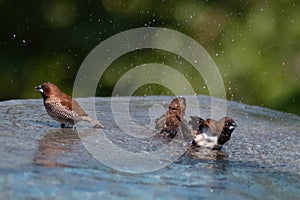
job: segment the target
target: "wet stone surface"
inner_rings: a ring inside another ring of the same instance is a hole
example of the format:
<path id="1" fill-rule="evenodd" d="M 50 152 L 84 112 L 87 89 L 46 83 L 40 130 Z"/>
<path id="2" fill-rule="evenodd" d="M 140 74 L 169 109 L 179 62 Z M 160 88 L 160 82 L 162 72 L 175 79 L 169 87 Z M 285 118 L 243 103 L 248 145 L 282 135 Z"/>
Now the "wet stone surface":
<path id="1" fill-rule="evenodd" d="M 68 198 L 83 199 L 100 199 L 104 198 L 121 199 L 188 199 L 203 198 L 226 199 L 297 199 L 300 194 L 300 146 L 298 140 L 300 136 L 300 117 L 263 108 L 250 106 L 234 102 L 227 102 L 227 115 L 233 117 L 239 126 L 233 133 L 231 140 L 224 146 L 221 153 L 212 153 L 208 156 L 193 158 L 183 155 L 167 166 L 155 171 L 146 173 L 132 173 L 120 172 L 101 163 L 87 150 L 82 134 L 73 129 L 61 129 L 59 124 L 51 119 L 47 114 L 43 106 L 41 98 L 36 100 L 16 100 L 0 102 L 0 171 L 1 199 L 13 198 L 62 199 Z M 165 141 L 149 138 L 136 130 L 132 124 L 127 127 L 132 132 L 128 135 L 118 127 L 111 112 L 111 102 L 109 98 L 96 98 L 96 107 L 97 117 L 107 126 L 103 133 L 112 143 L 120 148 L 130 152 L 156 152 Z M 153 108 L 153 104 L 160 104 L 166 109 L 172 97 L 136 97 L 131 99 L 129 110 L 134 123 L 148 128 L 150 134 L 155 134 L 153 127 L 153 117 L 159 117 L 165 110 Z M 199 96 L 201 116 L 205 118 L 210 116 L 210 98 L 206 96 Z M 192 110 L 196 109 L 197 103 L 187 99 L 187 106 Z M 150 163 L 139 159 L 138 164 L 141 169 Z M 119 97 L 118 104 L 120 107 L 125 99 Z M 79 104 L 84 105 L 87 100 L 81 99 Z M 97 131 L 87 131 L 87 135 L 92 134 Z M 115 154 L 103 155 L 113 158 Z M 180 145 L 187 146 L 188 140 Z M 124 160 L 124 166 L 131 166 Z M 90 126 L 84 123 L 80 127 Z M 186 120 L 191 113 L 187 112 Z M 143 138 L 135 138 L 140 134 Z M 121 111 L 118 117 L 123 117 Z"/>

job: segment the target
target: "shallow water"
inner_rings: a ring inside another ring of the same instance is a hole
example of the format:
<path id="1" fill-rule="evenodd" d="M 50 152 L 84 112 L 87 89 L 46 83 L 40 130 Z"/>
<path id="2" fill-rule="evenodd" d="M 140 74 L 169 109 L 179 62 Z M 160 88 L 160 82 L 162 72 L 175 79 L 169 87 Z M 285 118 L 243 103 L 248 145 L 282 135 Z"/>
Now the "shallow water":
<path id="1" fill-rule="evenodd" d="M 162 165 L 171 163 L 165 167 L 146 173 L 128 173 L 123 171 L 140 172 L 144 169 L 151 169 L 151 163 L 137 157 L 132 160 L 121 160 L 123 172 L 114 169 L 99 162 L 86 148 L 86 138 L 99 132 L 89 128 L 89 124 L 82 123 L 77 129 L 61 129 L 58 123 L 50 119 L 43 107 L 42 100 L 17 100 L 0 102 L 0 171 L 1 199 L 22 198 L 91 199 L 100 199 L 104 198 L 117 199 L 197 199 L 203 198 L 226 199 L 297 199 L 300 194 L 300 146 L 297 139 L 300 135 L 300 117 L 259 107 L 250 106 L 234 102 L 227 102 L 227 115 L 233 117 L 239 126 L 233 133 L 231 140 L 223 147 L 222 152 L 225 156 L 210 155 L 199 158 L 194 158 L 184 155 L 178 158 L 175 156 L 171 158 L 163 156 L 159 157 Z M 166 144 L 162 140 L 144 135 L 156 133 L 152 128 L 153 118 L 158 117 L 165 111 L 161 108 L 152 105 L 159 104 L 166 108 L 172 97 L 135 97 L 130 100 L 129 109 L 133 124 L 122 124 L 123 128 L 130 131 L 127 136 L 118 126 L 111 113 L 111 98 L 96 98 L 96 105 L 97 116 L 106 126 L 105 130 L 98 135 L 106 136 L 111 143 L 128 152 L 143 152 L 142 156 L 157 151 L 161 145 Z M 191 111 L 199 109 L 202 117 L 210 117 L 210 98 L 206 96 L 199 96 L 200 108 L 193 99 L 188 99 L 187 106 Z M 108 146 L 97 156 L 110 157 L 113 161 L 119 157 Z M 125 102 L 125 98 L 118 98 L 116 110 L 120 109 Z M 89 106 L 86 99 L 80 99 L 80 104 L 89 110 Z M 134 129 L 135 124 L 150 130 L 141 132 L 139 128 Z M 91 151 L 99 149 L 96 142 L 92 148 L 87 147 Z M 119 111 L 117 118 L 124 118 L 123 113 Z M 182 147 L 187 149 L 187 143 L 182 143 Z M 195 114 L 187 111 L 186 116 Z M 167 151 L 168 155 L 173 153 Z"/>

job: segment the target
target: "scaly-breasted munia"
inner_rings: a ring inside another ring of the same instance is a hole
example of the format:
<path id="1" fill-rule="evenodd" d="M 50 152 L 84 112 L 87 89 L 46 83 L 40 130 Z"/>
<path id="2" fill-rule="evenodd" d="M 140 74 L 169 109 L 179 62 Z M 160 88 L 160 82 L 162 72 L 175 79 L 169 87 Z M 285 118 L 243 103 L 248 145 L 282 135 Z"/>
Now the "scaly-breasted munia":
<path id="1" fill-rule="evenodd" d="M 172 100 L 166 113 L 161 116 L 157 119 L 155 120 L 156 126 L 155 128 L 160 131 L 160 134 L 164 134 L 168 137 L 174 138 L 176 135 L 179 130 L 182 130 L 184 136 L 190 138 L 190 133 L 187 122 L 184 118 L 186 106 L 186 102 L 185 98 L 181 97 L 179 97 Z"/>
<path id="2" fill-rule="evenodd" d="M 199 117 L 195 117 L 191 116 L 191 121 L 189 121 L 189 123 L 194 131 L 194 139 L 192 142 L 193 145 L 200 147 L 206 147 L 214 149 L 221 149 L 224 144 L 230 140 L 231 136 L 232 133 L 237 126 L 237 125 L 233 119 L 229 117 L 224 117 L 217 121 L 210 119 L 205 120 Z"/>
<path id="3" fill-rule="evenodd" d="M 60 123 L 62 128 L 66 125 L 70 125 L 74 127 L 74 125 L 80 121 L 85 121 L 93 123 L 97 128 L 104 128 L 104 125 L 88 116 L 85 112 L 80 106 L 76 100 L 64 93 L 54 84 L 48 82 L 35 87 L 35 90 L 40 92 L 43 98 L 43 102 L 46 110 L 50 117 Z"/>

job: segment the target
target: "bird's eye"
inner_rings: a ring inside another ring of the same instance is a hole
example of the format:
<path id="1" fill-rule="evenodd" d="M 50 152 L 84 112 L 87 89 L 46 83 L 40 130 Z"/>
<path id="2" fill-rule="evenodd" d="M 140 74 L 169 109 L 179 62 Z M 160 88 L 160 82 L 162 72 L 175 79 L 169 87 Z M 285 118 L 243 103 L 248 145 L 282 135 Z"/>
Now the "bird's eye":
<path id="1" fill-rule="evenodd" d="M 48 91 L 49 89 L 50 88 L 46 85 L 43 85 L 41 86 L 44 92 Z"/>

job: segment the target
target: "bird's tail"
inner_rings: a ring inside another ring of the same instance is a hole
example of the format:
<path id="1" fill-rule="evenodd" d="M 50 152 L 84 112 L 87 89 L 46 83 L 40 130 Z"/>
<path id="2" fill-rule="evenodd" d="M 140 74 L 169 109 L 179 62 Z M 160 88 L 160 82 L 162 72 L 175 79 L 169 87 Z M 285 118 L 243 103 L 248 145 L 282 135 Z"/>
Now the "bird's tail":
<path id="1" fill-rule="evenodd" d="M 200 125 L 202 121 L 205 121 L 201 118 L 196 116 L 190 116 L 191 120 L 188 122 L 191 126 L 193 130 L 198 130 L 199 126 Z"/>
<path id="2" fill-rule="evenodd" d="M 90 122 L 94 124 L 95 126 L 93 127 L 98 128 L 104 128 L 104 125 L 98 121 L 94 119 L 90 118 L 92 117 L 86 116 L 81 116 L 81 120 L 84 121 Z"/>

